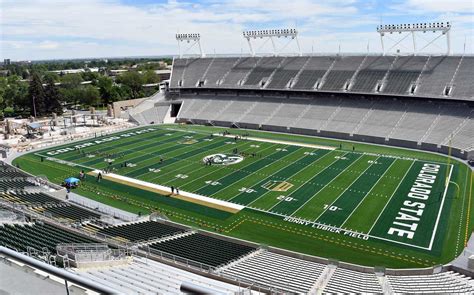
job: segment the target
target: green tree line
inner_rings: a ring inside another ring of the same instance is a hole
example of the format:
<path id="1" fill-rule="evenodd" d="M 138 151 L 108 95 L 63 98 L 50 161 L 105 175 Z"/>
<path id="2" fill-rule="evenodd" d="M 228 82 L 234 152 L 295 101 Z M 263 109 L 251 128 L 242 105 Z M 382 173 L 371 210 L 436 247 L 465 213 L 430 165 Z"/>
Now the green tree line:
<path id="1" fill-rule="evenodd" d="M 132 71 L 125 72 L 114 79 L 103 72 L 94 72 L 86 71 L 82 73 L 61 75 L 51 72 L 43 71 L 28 73 L 28 80 L 23 79 L 23 75 L 10 75 L 6 77 L 0 77 L 0 117 L 9 116 L 49 115 L 53 112 L 60 114 L 65 106 L 85 107 L 106 105 L 115 101 L 137 98 L 147 96 L 155 92 L 158 88 L 145 88 L 141 85 L 159 82 L 159 77 L 151 68 L 142 72 Z"/>

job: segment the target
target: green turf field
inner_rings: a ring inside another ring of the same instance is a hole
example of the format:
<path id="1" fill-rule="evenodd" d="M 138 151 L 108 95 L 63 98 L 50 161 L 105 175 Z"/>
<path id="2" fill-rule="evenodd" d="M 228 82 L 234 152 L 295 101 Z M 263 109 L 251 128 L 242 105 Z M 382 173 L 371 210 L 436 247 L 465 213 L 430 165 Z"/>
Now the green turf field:
<path id="1" fill-rule="evenodd" d="M 405 265 L 428 266 L 459 253 L 464 237 L 462 228 L 468 230 L 466 203 L 470 200 L 466 182 L 470 177 L 465 167 L 453 162 L 448 163 L 444 157 L 425 153 L 297 136 L 232 130 L 231 138 L 218 135 L 223 129 L 204 127 L 185 127 L 174 125 L 141 128 L 40 151 L 23 157 L 46 167 L 68 167 L 55 180 L 78 174 L 80 170 L 109 170 L 116 174 L 160 185 L 177 187 L 183 191 L 242 205 L 246 208 L 237 214 L 221 214 L 220 221 L 212 220 L 218 227 L 223 226 L 230 235 L 249 238 L 243 231 L 247 222 L 254 220 L 263 226 L 267 223 L 278 225 L 275 231 L 290 228 L 323 238 L 343 241 L 344 246 L 355 245 L 374 248 L 372 255 L 378 257 L 377 251 L 393 252 L 393 256 L 411 254 L 413 258 L 426 257 L 417 263 L 406 258 Z M 381 255 L 374 263 L 382 265 L 404 266 Z M 127 195 L 125 199 L 134 199 L 130 206 L 143 207 L 143 197 Z M 202 216 L 202 208 L 191 210 L 184 208 L 180 213 L 185 215 L 195 213 Z M 449 235 L 457 236 L 456 246 L 444 246 Z M 281 246 L 289 241 L 271 242 L 270 238 L 262 241 L 256 236 L 255 241 Z M 233 137 L 239 133 L 261 138 L 259 141 Z M 352 256 L 331 254 L 327 256 L 357 262 Z M 304 252 L 324 256 L 325 251 L 312 249 Z M 319 148 L 300 145 L 304 142 L 326 146 Z M 87 186 L 98 186 L 91 175 Z M 449 217 L 453 210 L 460 211 L 456 216 Z M 116 189 L 119 196 L 124 195 L 123 189 Z M 119 185 L 110 183 L 110 190 Z M 167 209 L 173 211 L 173 205 L 168 204 Z M 50 175 L 47 168 L 43 174 Z M 157 199 L 156 204 L 165 202 Z M 206 217 L 198 216 L 206 222 Z"/>

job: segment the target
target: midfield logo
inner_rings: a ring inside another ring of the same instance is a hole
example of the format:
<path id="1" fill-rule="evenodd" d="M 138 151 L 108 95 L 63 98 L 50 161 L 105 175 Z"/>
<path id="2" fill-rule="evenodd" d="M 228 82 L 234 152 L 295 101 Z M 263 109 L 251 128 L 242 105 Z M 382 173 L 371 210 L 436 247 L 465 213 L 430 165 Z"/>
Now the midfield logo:
<path id="1" fill-rule="evenodd" d="M 218 165 L 229 165 L 236 164 L 244 160 L 243 156 L 238 155 L 218 154 L 212 154 L 214 155 L 209 155 L 203 158 L 203 162 L 206 163 L 210 163 Z"/>

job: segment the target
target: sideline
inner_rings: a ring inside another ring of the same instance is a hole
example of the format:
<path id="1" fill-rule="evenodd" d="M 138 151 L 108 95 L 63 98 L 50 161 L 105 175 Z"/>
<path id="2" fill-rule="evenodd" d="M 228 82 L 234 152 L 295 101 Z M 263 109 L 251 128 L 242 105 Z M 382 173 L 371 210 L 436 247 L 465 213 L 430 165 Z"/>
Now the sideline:
<path id="1" fill-rule="evenodd" d="M 90 175 L 97 176 L 100 171 L 104 179 L 118 183 L 124 184 L 133 187 L 152 192 L 157 193 L 161 195 L 179 199 L 216 209 L 232 213 L 236 213 L 240 211 L 246 207 L 241 205 L 240 205 L 229 202 L 200 195 L 188 192 L 182 191 L 178 194 L 171 194 L 171 188 L 169 187 L 156 184 L 120 175 L 112 173 L 108 173 L 106 174 L 99 170 L 95 170 L 88 173 Z"/>
<path id="2" fill-rule="evenodd" d="M 338 148 L 334 147 L 326 146 L 321 145 L 309 144 L 295 142 L 279 140 L 275 140 L 263 138 L 251 137 L 245 137 L 244 141 L 245 140 L 247 140 L 261 142 L 275 143 L 279 144 L 295 146 L 313 148 L 327 150 L 335 150 Z M 217 136 L 231 138 L 235 138 L 236 135 L 228 134 L 230 135 L 225 135 L 217 133 L 212 134 L 215 136 Z"/>

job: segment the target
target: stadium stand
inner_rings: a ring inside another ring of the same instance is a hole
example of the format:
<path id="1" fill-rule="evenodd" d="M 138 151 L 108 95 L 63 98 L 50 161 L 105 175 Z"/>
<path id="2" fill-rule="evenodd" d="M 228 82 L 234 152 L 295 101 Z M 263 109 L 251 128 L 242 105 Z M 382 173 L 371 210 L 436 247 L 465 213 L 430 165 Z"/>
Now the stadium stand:
<path id="1" fill-rule="evenodd" d="M 31 206 L 40 206 L 53 204 L 60 204 L 61 201 L 48 195 L 44 193 L 38 192 L 34 193 L 22 192 L 8 192 L 6 193 L 0 193 L 0 198 L 6 201 L 13 203 Z"/>
<path id="2" fill-rule="evenodd" d="M 292 85 L 292 89 L 308 90 L 312 90 L 316 87 L 316 83 L 321 81 L 327 71 L 328 71 L 335 61 L 335 57 L 309 57 L 305 64 L 301 69 L 298 75 L 295 76 Z"/>
<path id="3" fill-rule="evenodd" d="M 415 85 L 417 79 L 421 74 L 426 63 L 429 57 L 423 56 L 402 56 L 395 59 L 382 86 L 381 91 L 384 93 L 405 95 L 409 94 L 411 85 Z"/>
<path id="4" fill-rule="evenodd" d="M 474 92 L 472 80 L 474 75 L 474 57 L 470 56 L 321 56 L 310 56 L 308 57 L 260 57 L 190 58 L 175 59 L 170 85 L 171 90 L 186 88 L 208 87 L 213 88 L 258 88 L 262 87 L 268 90 L 300 90 L 313 91 L 317 90 L 329 92 L 377 93 L 394 94 L 404 96 L 414 95 L 431 98 L 473 100 Z M 446 86 L 450 86 L 453 90 L 446 93 Z M 262 80 L 266 80 L 264 85 L 258 85 Z"/>
<path id="5" fill-rule="evenodd" d="M 0 245 L 13 249 L 20 252 L 26 252 L 29 247 L 39 250 L 44 248 L 48 249 L 51 253 L 55 253 L 57 244 L 62 243 L 94 243 L 95 241 L 85 237 L 64 230 L 55 226 L 44 223 L 31 223 L 27 224 L 0 224 Z"/>
<path id="6" fill-rule="evenodd" d="M 378 83 L 382 81 L 394 60 L 394 57 L 386 56 L 368 56 L 362 66 L 351 86 L 350 89 L 353 92 L 365 92 L 367 93 L 374 92 Z"/>
<path id="7" fill-rule="evenodd" d="M 100 219 L 101 215 L 82 208 L 74 205 L 66 204 L 68 203 L 64 203 L 59 206 L 49 206 L 41 210 L 46 214 L 51 214 L 55 218 L 67 219 L 71 221 L 80 221 L 94 219 Z"/>
<path id="8" fill-rule="evenodd" d="M 470 278 L 451 271 L 450 271 L 432 275 L 414 276 L 386 276 L 393 292 L 398 293 L 418 293 L 441 294 L 445 293 L 468 294 L 472 294 L 474 291 L 474 281 Z"/>
<path id="9" fill-rule="evenodd" d="M 347 84 L 347 87 L 352 77 L 363 62 L 365 57 L 357 56 L 348 56 L 344 57 L 337 58 L 334 64 L 327 74 L 319 89 L 323 90 L 332 91 L 343 91 L 347 88 L 343 87 Z"/>
<path id="10" fill-rule="evenodd" d="M 133 242 L 160 238 L 173 235 L 184 232 L 185 230 L 176 227 L 161 223 L 153 221 L 144 221 L 146 222 L 131 223 L 108 227 L 98 230 L 99 233 L 122 238 Z"/>
<path id="11" fill-rule="evenodd" d="M 351 98 L 340 96 L 314 98 L 310 100 L 298 98 L 253 98 L 242 96 L 214 96 L 202 94 L 198 96 L 181 95 L 182 105 L 178 120 L 182 122 L 190 121 L 204 124 L 212 121 L 213 125 L 229 126 L 234 123 L 241 127 L 254 128 L 261 126 L 266 126 L 265 130 L 273 131 L 272 126 L 284 128 L 293 133 L 312 134 L 321 131 L 333 132 L 329 136 L 336 136 L 338 133 L 340 138 L 351 139 L 351 135 L 356 135 L 381 138 L 378 142 L 384 142 L 392 140 L 400 140 L 414 144 L 406 143 L 407 147 L 415 147 L 419 144 L 425 143 L 440 146 L 448 145 L 452 136 L 451 144 L 453 148 L 458 148 L 458 157 L 467 157 L 464 151 L 471 151 L 474 144 L 473 130 L 472 108 L 461 102 L 453 102 L 447 103 L 435 101 L 398 100 L 381 98 L 377 100 L 362 98 Z"/>
<path id="12" fill-rule="evenodd" d="M 382 288 L 375 274 L 373 273 L 367 273 L 357 272 L 349 270 L 342 268 L 336 268 L 329 281 L 323 291 L 331 294 L 340 293 L 359 293 L 378 294 L 383 293 Z"/>
<path id="13" fill-rule="evenodd" d="M 270 289 L 276 289 L 298 294 L 304 293 L 308 293 L 319 278 L 327 266 L 323 264 L 300 259 L 287 256 L 267 251 L 263 251 L 225 269 L 221 272 L 225 276 L 230 276 L 238 278 L 243 281 L 254 282 L 260 286 Z"/>
<path id="14" fill-rule="evenodd" d="M 145 259 L 137 256 L 133 256 L 133 261 L 129 264 L 123 266 L 88 270 L 84 271 L 75 270 L 75 273 L 79 275 L 110 287 L 119 291 L 123 294 L 130 294 L 134 293 L 147 294 L 179 294 L 182 282 L 187 282 L 213 290 L 217 293 L 222 294 L 234 294 L 241 289 L 237 286 L 204 277 L 148 259 Z"/>
<path id="15" fill-rule="evenodd" d="M 197 233 L 180 237 L 178 238 L 150 244 L 150 248 L 181 257 L 200 263 L 215 267 L 222 265 L 246 255 L 255 250 L 255 248 L 240 244 Z"/>

